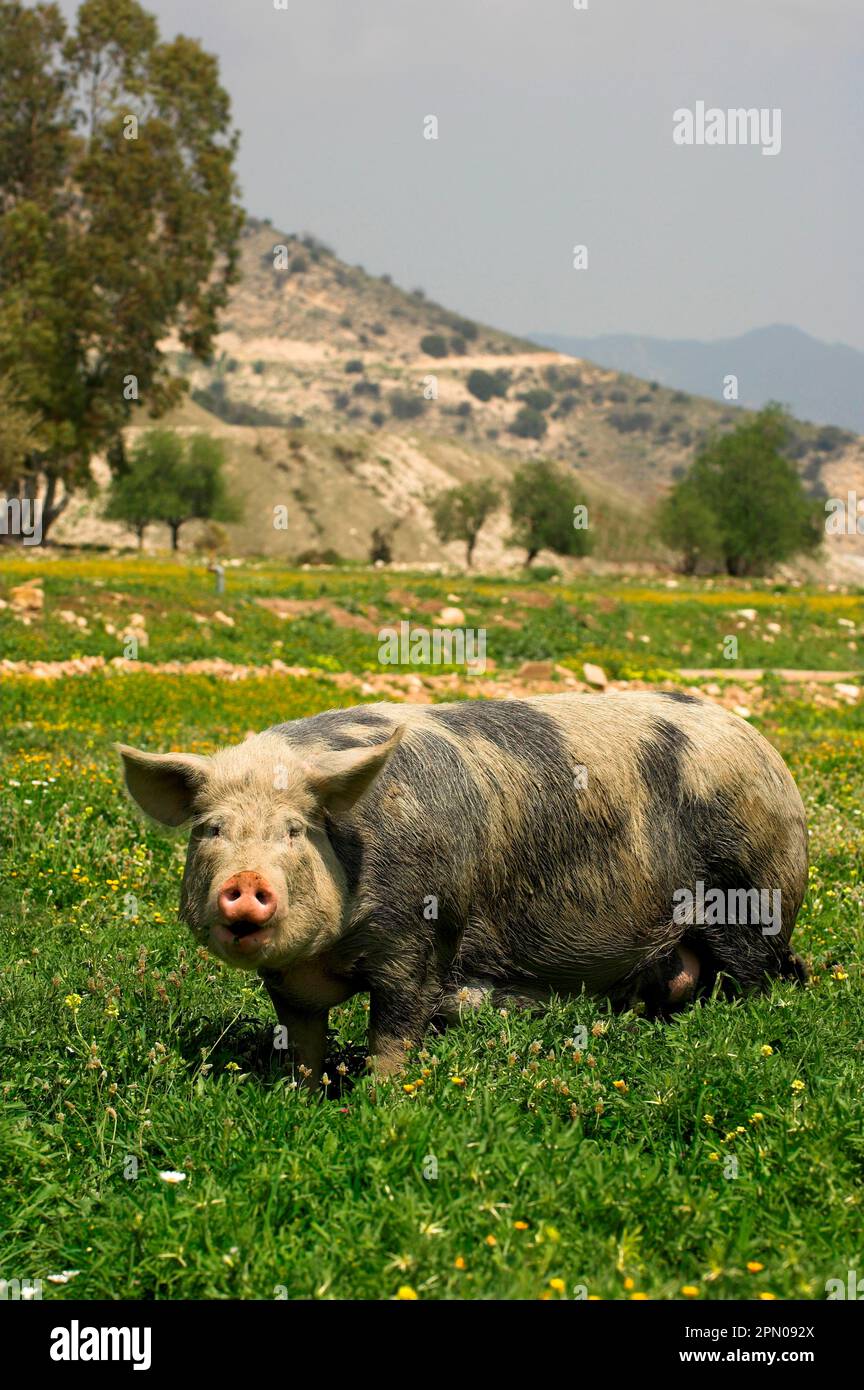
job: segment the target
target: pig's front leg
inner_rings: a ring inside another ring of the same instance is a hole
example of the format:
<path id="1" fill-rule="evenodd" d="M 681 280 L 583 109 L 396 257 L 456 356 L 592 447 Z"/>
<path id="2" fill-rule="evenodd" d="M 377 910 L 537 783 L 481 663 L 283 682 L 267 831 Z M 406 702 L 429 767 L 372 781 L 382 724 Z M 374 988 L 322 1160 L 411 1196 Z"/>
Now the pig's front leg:
<path id="1" fill-rule="evenodd" d="M 318 1088 L 322 1077 L 326 1048 L 328 1017 L 328 1010 L 312 1012 L 298 1008 L 268 984 L 267 987 L 281 1026 L 286 1030 L 288 1050 L 293 1048 L 294 1059 L 302 1078 L 303 1084 L 311 1090 Z"/>
<path id="2" fill-rule="evenodd" d="M 404 1065 L 406 1048 L 420 1042 L 438 1009 L 442 995 L 442 983 L 435 975 L 418 982 L 412 981 L 407 972 L 397 970 L 385 978 L 374 981 L 370 990 L 369 1048 L 375 1073 L 382 1078 L 398 1072 Z"/>

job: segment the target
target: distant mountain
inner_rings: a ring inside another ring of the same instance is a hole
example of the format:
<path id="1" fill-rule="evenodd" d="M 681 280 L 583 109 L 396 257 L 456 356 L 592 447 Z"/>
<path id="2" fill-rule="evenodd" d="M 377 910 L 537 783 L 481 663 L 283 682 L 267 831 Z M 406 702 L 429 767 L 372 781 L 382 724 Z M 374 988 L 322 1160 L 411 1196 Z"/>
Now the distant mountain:
<path id="1" fill-rule="evenodd" d="M 724 378 L 732 373 L 738 377 L 739 405 L 758 409 L 771 399 L 787 404 L 798 418 L 864 432 L 864 353 L 841 343 L 825 343 L 792 326 L 773 325 L 730 338 L 711 341 L 664 339 L 629 334 L 576 337 L 544 332 L 527 335 L 531 340 L 562 352 L 687 392 L 722 400 Z"/>

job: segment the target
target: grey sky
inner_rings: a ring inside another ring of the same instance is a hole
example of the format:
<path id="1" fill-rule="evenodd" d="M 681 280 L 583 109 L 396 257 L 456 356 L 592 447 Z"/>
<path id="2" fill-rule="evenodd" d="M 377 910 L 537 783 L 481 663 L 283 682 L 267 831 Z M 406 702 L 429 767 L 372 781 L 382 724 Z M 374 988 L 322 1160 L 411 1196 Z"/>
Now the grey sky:
<path id="1" fill-rule="evenodd" d="M 864 346 L 862 277 L 864 8 L 858 0 L 589 0 L 588 11 L 575 11 L 572 0 L 293 0 L 280 12 L 269 0 L 145 0 L 166 33 L 192 33 L 218 55 L 242 135 L 239 168 L 247 209 L 290 231 L 312 230 L 347 260 L 425 291 L 458 311 L 513 331 L 550 330 L 574 335 L 617 331 L 712 339 L 773 322 L 791 322 L 821 338 Z M 750 147 L 675 147 L 672 112 L 700 100 L 711 106 L 782 108 L 782 151 L 773 159 Z M 572 269 L 572 246 L 588 244 L 589 270 Z M 439 120 L 439 140 L 423 139 L 423 119 L 433 113 Z"/>

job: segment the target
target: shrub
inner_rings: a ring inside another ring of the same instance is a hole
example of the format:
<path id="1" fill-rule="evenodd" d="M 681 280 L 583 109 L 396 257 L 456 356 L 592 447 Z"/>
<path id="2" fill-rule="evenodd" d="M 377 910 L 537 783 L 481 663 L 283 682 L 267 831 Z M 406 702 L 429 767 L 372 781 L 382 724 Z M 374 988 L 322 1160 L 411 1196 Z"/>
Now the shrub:
<path id="1" fill-rule="evenodd" d="M 576 391 L 580 390 L 583 384 L 581 374 L 577 371 L 570 370 L 561 374 L 558 381 L 558 389 L 565 391 Z"/>
<path id="2" fill-rule="evenodd" d="M 192 390 L 191 397 L 194 402 L 226 422 L 237 425 L 258 426 L 276 426 L 284 423 L 281 417 L 251 404 L 232 401 L 227 394 L 224 381 L 217 377 L 208 388 Z"/>
<path id="3" fill-rule="evenodd" d="M 411 394 L 397 390 L 390 393 L 389 400 L 391 412 L 395 418 L 405 420 L 417 418 L 424 413 L 426 402 L 420 394 Z"/>
<path id="4" fill-rule="evenodd" d="M 388 564 L 392 563 L 392 530 L 381 527 L 375 527 L 371 534 L 370 541 L 369 562 L 373 564 L 379 563 Z"/>
<path id="5" fill-rule="evenodd" d="M 833 452 L 842 448 L 853 440 L 854 436 L 848 431 L 835 426 L 824 426 L 819 432 L 814 443 L 814 448 L 820 452 Z"/>
<path id="6" fill-rule="evenodd" d="M 320 549 L 311 548 L 299 553 L 296 558 L 296 563 L 300 565 L 321 566 L 338 566 L 345 563 L 342 556 L 332 548 Z"/>
<path id="7" fill-rule="evenodd" d="M 519 411 L 515 419 L 509 427 L 511 433 L 522 438 L 542 439 L 547 431 L 547 422 L 542 412 L 525 404 Z"/>
<path id="8" fill-rule="evenodd" d="M 654 422 L 654 416 L 648 411 L 623 411 L 617 410 L 609 412 L 608 419 L 609 423 L 621 433 L 629 433 L 643 431 L 650 429 Z"/>
<path id="9" fill-rule="evenodd" d="M 552 404 L 554 400 L 554 393 L 544 388 L 532 388 L 520 395 L 519 399 L 532 409 L 541 412 L 547 410 Z"/>
<path id="10" fill-rule="evenodd" d="M 477 325 L 471 321 L 466 320 L 454 315 L 449 315 L 445 317 L 446 324 L 453 334 L 468 341 L 472 341 L 476 340 L 478 333 Z"/>
<path id="11" fill-rule="evenodd" d="M 448 347 L 445 338 L 439 334 L 428 334 L 423 337 L 420 342 L 421 350 L 426 354 L 435 358 L 445 358 L 448 354 Z"/>
<path id="12" fill-rule="evenodd" d="M 474 369 L 469 373 L 466 383 L 468 391 L 482 402 L 486 402 L 494 397 L 505 397 L 510 384 L 510 373 L 500 369 L 493 374 L 482 369 Z"/>
<path id="13" fill-rule="evenodd" d="M 309 233 L 304 233 L 300 239 L 302 244 L 309 252 L 313 259 L 317 262 L 325 255 L 331 257 L 335 255 L 334 251 L 329 245 L 313 235 Z"/>
<path id="14" fill-rule="evenodd" d="M 537 582 L 548 582 L 554 578 L 560 578 L 562 572 L 558 567 L 550 565 L 541 565 L 539 566 L 533 566 L 531 571 L 533 580 Z"/>

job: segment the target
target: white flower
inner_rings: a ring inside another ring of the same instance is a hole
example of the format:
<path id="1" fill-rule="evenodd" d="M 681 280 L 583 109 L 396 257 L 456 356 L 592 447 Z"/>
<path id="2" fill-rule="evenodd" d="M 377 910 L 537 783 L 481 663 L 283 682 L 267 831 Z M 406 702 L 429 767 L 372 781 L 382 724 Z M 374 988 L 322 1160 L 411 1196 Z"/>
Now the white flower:
<path id="1" fill-rule="evenodd" d="M 173 1184 L 177 1184 L 185 1181 L 186 1177 L 185 1173 L 173 1170 L 159 1171 L 158 1176 L 165 1182 Z"/>
<path id="2" fill-rule="evenodd" d="M 69 1282 L 69 1280 L 80 1274 L 81 1270 L 66 1270 L 58 1274 L 48 1275 L 47 1278 L 48 1282 L 63 1285 Z"/>

